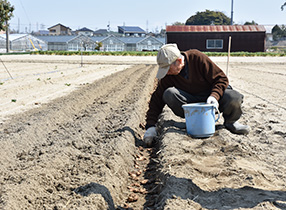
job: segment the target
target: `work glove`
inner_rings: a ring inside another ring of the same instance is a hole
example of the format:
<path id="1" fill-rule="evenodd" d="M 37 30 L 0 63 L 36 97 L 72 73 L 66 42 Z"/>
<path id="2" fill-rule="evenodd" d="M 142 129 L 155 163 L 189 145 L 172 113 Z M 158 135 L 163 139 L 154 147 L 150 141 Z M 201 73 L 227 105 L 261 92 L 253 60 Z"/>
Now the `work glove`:
<path id="1" fill-rule="evenodd" d="M 145 132 L 143 139 L 143 140 L 148 147 L 152 145 L 153 140 L 157 135 L 156 127 L 153 126 L 153 127 L 148 128 Z"/>
<path id="2" fill-rule="evenodd" d="M 217 109 L 219 107 L 219 103 L 218 102 L 213 96 L 209 96 L 207 99 L 207 102 L 205 103 L 210 104 L 214 104 L 216 107 Z"/>

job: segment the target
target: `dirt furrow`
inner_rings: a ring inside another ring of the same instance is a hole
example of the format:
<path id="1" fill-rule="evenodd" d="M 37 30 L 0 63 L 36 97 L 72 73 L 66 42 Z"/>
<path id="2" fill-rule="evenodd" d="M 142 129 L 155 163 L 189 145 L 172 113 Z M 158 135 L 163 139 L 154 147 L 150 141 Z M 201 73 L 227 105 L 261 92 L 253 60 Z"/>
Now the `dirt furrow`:
<path id="1" fill-rule="evenodd" d="M 68 95 L 43 106 L 36 110 L 32 110 L 14 117 L 3 125 L 0 131 L 0 143 L 2 155 L 0 162 L 2 166 L 0 173 L 1 178 L 0 209 L 17 209 L 21 208 L 36 209 L 79 209 L 83 208 L 102 209 L 126 208 L 130 194 L 128 187 L 130 183 L 130 172 L 134 170 L 135 162 L 139 154 L 139 146 L 143 145 L 141 140 L 142 130 L 140 126 L 144 121 L 149 94 L 153 88 L 155 73 L 153 65 L 141 65 L 112 75 L 85 87 Z M 145 195 L 141 194 L 143 205 Z"/>

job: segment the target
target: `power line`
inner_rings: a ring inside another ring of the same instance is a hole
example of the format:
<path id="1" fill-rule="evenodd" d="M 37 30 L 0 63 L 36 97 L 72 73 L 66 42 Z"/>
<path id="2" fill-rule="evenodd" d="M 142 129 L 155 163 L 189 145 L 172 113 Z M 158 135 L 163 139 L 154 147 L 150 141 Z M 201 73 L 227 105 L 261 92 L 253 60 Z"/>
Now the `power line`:
<path id="1" fill-rule="evenodd" d="M 11 78 L 12 80 L 13 78 L 6 66 L 2 60 L 0 56 L 0 60 L 3 65 L 5 69 L 8 73 Z"/>
<path id="2" fill-rule="evenodd" d="M 27 18 L 29 22 L 30 25 L 31 23 L 31 22 L 24 7 L 21 0 L 19 0 L 22 7 Z"/>

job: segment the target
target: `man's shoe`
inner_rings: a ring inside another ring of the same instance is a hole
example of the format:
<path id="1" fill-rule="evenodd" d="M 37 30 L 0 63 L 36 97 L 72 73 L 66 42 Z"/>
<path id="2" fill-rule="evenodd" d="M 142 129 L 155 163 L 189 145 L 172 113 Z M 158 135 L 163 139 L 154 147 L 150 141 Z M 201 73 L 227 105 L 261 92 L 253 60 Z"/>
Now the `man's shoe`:
<path id="1" fill-rule="evenodd" d="M 145 140 L 144 141 L 147 147 L 151 147 L 153 142 L 153 137 L 147 137 L 143 139 Z"/>
<path id="2" fill-rule="evenodd" d="M 173 126 L 174 124 L 174 127 L 176 127 L 180 129 L 186 129 L 186 123 L 184 122 L 174 122 Z"/>
<path id="3" fill-rule="evenodd" d="M 229 130 L 231 132 L 235 134 L 248 134 L 250 130 L 249 126 L 240 124 L 240 123 L 236 121 L 237 122 L 228 122 L 230 123 L 226 122 L 224 124 L 225 128 Z"/>

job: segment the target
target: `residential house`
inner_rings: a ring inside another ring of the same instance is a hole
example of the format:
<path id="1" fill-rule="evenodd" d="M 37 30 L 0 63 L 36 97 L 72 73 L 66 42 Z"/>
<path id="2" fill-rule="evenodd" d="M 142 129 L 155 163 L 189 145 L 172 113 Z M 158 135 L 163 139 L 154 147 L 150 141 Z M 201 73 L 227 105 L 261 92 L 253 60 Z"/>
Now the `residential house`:
<path id="1" fill-rule="evenodd" d="M 85 27 L 77 30 L 76 29 L 76 34 L 79 35 L 93 36 L 94 31 Z"/>
<path id="2" fill-rule="evenodd" d="M 95 31 L 94 31 L 93 35 L 96 36 L 107 36 L 109 33 L 107 29 L 99 29 Z"/>
<path id="3" fill-rule="evenodd" d="M 260 52 L 265 52 L 265 47 L 266 31 L 263 25 L 184 25 L 182 26 L 166 26 L 166 35 L 167 43 L 177 43 L 180 50 L 184 51 L 190 49 L 197 49 L 203 51 L 208 51 L 227 52 L 228 50 L 230 36 L 231 38 L 231 51 L 233 52 L 237 51 Z"/>
<path id="4" fill-rule="evenodd" d="M 49 35 L 71 35 L 71 30 L 70 28 L 65 26 L 61 24 L 58 24 L 53 26 L 49 28 L 48 27 L 49 33 Z"/>
<path id="5" fill-rule="evenodd" d="M 118 26 L 118 33 L 119 33 L 125 36 L 137 36 L 142 37 L 140 36 L 145 36 L 146 32 L 142 29 L 140 27 L 134 26 Z"/>

